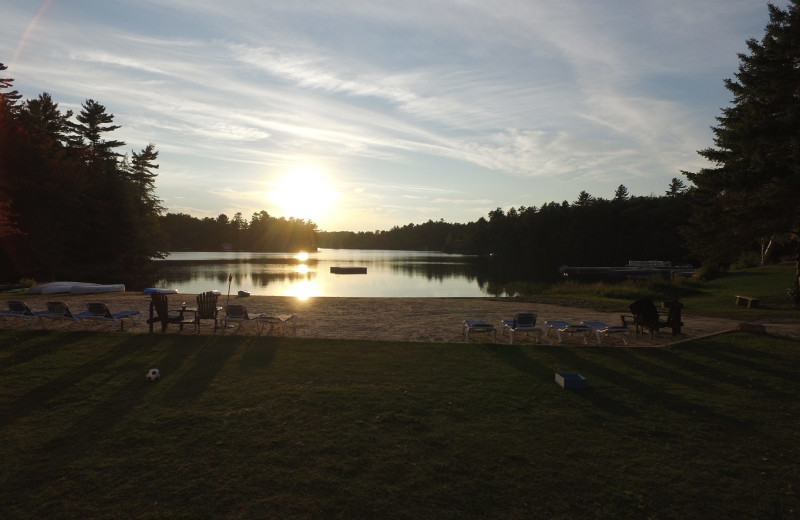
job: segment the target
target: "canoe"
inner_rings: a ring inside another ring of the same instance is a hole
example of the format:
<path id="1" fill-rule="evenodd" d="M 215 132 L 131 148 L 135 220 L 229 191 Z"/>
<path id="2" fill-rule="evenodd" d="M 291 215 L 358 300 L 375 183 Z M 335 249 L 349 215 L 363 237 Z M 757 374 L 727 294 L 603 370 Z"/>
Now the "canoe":
<path id="1" fill-rule="evenodd" d="M 346 267 L 332 266 L 329 271 L 334 274 L 367 274 L 367 267 Z"/>
<path id="2" fill-rule="evenodd" d="M 28 290 L 28 294 L 39 294 L 43 295 L 64 293 L 75 294 L 94 294 L 114 292 L 125 292 L 125 284 L 101 284 L 70 281 L 59 281 L 42 284 L 38 284 L 32 287 Z"/>
<path id="3" fill-rule="evenodd" d="M 72 286 L 69 291 L 70 294 L 96 294 L 116 292 L 125 292 L 125 284 L 78 284 Z"/>

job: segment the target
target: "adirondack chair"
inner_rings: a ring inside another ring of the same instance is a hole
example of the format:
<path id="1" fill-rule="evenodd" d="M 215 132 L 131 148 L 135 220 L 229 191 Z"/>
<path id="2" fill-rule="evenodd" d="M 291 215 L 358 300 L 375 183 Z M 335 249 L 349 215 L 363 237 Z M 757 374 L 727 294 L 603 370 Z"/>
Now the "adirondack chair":
<path id="1" fill-rule="evenodd" d="M 217 307 L 217 302 L 219 294 L 213 291 L 208 291 L 197 296 L 197 309 L 195 315 L 194 321 L 196 329 L 199 333 L 200 321 L 203 319 L 214 320 L 214 332 L 216 333 L 218 326 L 218 312 L 221 308 Z"/>
<path id="2" fill-rule="evenodd" d="M 183 326 L 187 324 L 194 324 L 194 318 L 190 319 L 185 318 L 185 310 L 170 311 L 168 302 L 167 295 L 162 293 L 152 293 L 149 309 L 149 317 L 147 321 L 149 325 L 149 332 L 153 333 L 154 323 L 161 322 L 162 333 L 166 331 L 168 325 L 173 324 L 179 325 L 179 330 L 183 331 Z"/>

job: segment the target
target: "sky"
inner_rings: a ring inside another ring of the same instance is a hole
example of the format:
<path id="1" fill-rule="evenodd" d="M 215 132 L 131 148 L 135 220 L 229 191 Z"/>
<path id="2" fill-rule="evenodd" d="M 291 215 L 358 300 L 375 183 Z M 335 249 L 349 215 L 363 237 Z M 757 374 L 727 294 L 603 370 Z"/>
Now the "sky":
<path id="1" fill-rule="evenodd" d="M 674 177 L 687 182 L 680 172 L 710 166 L 696 151 L 713 145 L 712 127 L 732 98 L 723 81 L 734 77 L 748 38 L 762 39 L 768 19 L 767 3 L 759 0 L 405 0 L 308 0 L 0 0 L 0 60 L 25 100 L 47 91 L 63 110 L 78 113 L 87 98 L 104 105 L 120 128 L 109 137 L 127 142 L 118 151 L 131 154 L 153 143 L 159 152 L 156 194 L 167 211 L 202 218 L 267 211 L 271 216 L 312 220 L 323 231 L 370 231 L 440 220 L 456 223 L 474 222 L 494 210 L 576 201 L 581 191 L 610 200 L 620 184 L 632 195 L 663 195 Z"/>

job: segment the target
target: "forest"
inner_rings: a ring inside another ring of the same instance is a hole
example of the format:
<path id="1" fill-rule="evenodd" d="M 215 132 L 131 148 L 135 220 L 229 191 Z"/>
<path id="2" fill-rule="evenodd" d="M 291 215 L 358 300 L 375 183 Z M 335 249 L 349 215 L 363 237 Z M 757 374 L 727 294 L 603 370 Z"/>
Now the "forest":
<path id="1" fill-rule="evenodd" d="M 272 216 L 262 209 L 247 220 L 241 213 L 201 219 L 189 215 L 167 213 L 155 191 L 158 152 L 154 144 L 129 154 L 118 151 L 126 144 L 112 137 L 119 126 L 103 105 L 87 98 L 78 114 L 62 111 L 48 93 L 23 101 L 10 78 L 0 76 L 0 244 L 0 282 L 7 283 L 26 278 L 39 280 L 66 279 L 83 275 L 101 282 L 106 274 L 130 273 L 146 268 L 151 261 L 175 250 L 314 251 L 317 247 L 428 250 L 471 254 L 501 259 L 519 271 L 554 269 L 561 265 L 617 265 L 632 260 L 666 260 L 724 269 L 733 263 L 761 265 L 791 253 L 797 268 L 788 295 L 800 304 L 800 98 L 800 0 L 791 0 L 786 11 L 769 4 L 770 20 L 762 40 L 749 39 L 734 78 L 723 81 L 733 98 L 712 127 L 715 145 L 697 151 L 712 165 L 695 172 L 681 172 L 688 182 L 674 178 L 661 195 L 631 196 L 622 184 L 611 201 L 580 192 L 574 202 L 551 202 L 538 207 L 498 208 L 473 223 L 449 223 L 439 220 L 371 232 L 320 232 L 315 223 L 300 219 Z"/>

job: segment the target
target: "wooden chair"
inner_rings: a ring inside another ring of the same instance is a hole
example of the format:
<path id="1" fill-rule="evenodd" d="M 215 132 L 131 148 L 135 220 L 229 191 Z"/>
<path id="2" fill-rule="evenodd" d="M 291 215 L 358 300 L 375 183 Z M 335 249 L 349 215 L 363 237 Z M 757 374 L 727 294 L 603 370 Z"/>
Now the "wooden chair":
<path id="1" fill-rule="evenodd" d="M 167 295 L 162 293 L 152 293 L 149 309 L 149 317 L 147 321 L 149 325 L 149 332 L 153 333 L 153 324 L 157 322 L 161 322 L 162 333 L 165 332 L 169 324 L 175 324 L 179 325 L 179 330 L 182 331 L 185 324 L 195 324 L 195 319 L 185 319 L 184 315 L 185 311 L 182 309 L 175 314 L 171 314 L 168 303 Z"/>
<path id="2" fill-rule="evenodd" d="M 221 309 L 217 307 L 218 293 L 212 291 L 208 291 L 197 296 L 197 309 L 195 315 L 194 322 L 197 332 L 199 332 L 201 319 L 214 319 L 214 332 L 215 334 L 218 327 L 218 311 Z"/>

